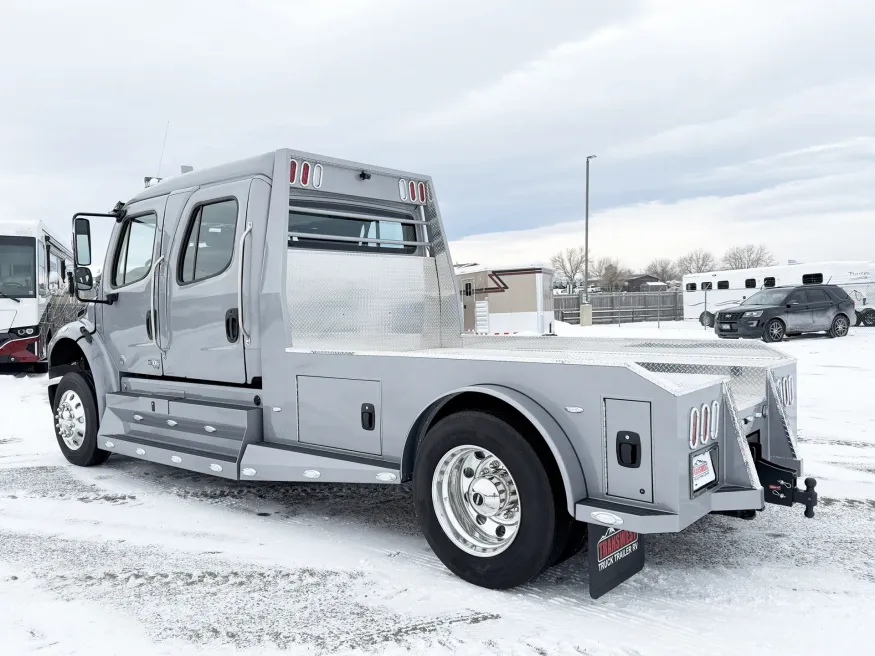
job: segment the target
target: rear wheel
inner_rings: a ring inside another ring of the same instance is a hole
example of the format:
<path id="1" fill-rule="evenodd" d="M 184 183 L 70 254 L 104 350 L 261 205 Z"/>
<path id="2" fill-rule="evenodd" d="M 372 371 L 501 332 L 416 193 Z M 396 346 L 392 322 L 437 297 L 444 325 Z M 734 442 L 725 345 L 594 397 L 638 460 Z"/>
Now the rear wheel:
<path id="1" fill-rule="evenodd" d="M 73 464 L 80 466 L 92 466 L 104 463 L 111 453 L 97 448 L 98 417 L 96 403 L 92 386 L 87 373 L 72 372 L 65 375 L 59 383 L 54 396 L 54 412 L 56 437 L 60 448 L 66 459 Z"/>
<path id="2" fill-rule="evenodd" d="M 771 319 L 766 325 L 764 329 L 763 338 L 764 342 L 778 342 L 782 340 L 785 334 L 785 324 L 779 319 Z"/>
<path id="3" fill-rule="evenodd" d="M 551 485 L 550 478 L 533 447 L 516 429 L 499 417 L 481 411 L 463 411 L 444 418 L 429 430 L 418 450 L 414 472 L 414 487 L 416 510 L 420 525 L 432 549 L 449 570 L 466 581 L 486 588 L 505 589 L 526 583 L 552 564 L 561 562 L 571 544 L 573 523 Z"/>
<path id="4" fill-rule="evenodd" d="M 843 337 L 847 335 L 849 330 L 849 320 L 845 315 L 839 314 L 834 319 L 831 327 L 828 333 L 830 337 Z"/>

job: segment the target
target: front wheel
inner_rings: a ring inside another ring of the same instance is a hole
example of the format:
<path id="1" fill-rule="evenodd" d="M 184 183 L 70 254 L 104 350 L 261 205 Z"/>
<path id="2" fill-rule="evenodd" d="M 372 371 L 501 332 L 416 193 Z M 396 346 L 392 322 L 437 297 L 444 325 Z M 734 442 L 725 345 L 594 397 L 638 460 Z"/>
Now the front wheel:
<path id="1" fill-rule="evenodd" d="M 707 311 L 703 311 L 700 315 L 699 319 L 700 323 L 703 327 L 713 327 L 715 322 L 715 318 L 713 314 Z"/>
<path id="2" fill-rule="evenodd" d="M 109 457 L 110 453 L 97 448 L 98 418 L 96 403 L 93 390 L 87 374 L 76 372 L 72 372 L 65 375 L 59 383 L 54 396 L 54 417 L 56 437 L 60 448 L 66 459 L 73 464 L 86 467 L 101 464 Z"/>
<path id="3" fill-rule="evenodd" d="M 771 319 L 766 325 L 764 330 L 763 339 L 766 342 L 779 342 L 784 338 L 785 332 L 785 324 L 779 319 Z"/>
<path id="4" fill-rule="evenodd" d="M 497 416 L 478 411 L 463 411 L 444 418 L 429 430 L 418 450 L 414 472 L 414 491 L 417 516 L 429 545 L 445 566 L 462 579 L 479 586 L 495 589 L 506 589 L 525 583 L 562 558 L 570 544 L 567 511 L 552 487 L 549 477 L 532 445 L 514 428 Z"/>
<path id="5" fill-rule="evenodd" d="M 836 338 L 837 337 L 843 337 L 847 335 L 849 330 L 849 320 L 845 316 L 840 314 L 835 317 L 828 333 L 830 337 Z"/>

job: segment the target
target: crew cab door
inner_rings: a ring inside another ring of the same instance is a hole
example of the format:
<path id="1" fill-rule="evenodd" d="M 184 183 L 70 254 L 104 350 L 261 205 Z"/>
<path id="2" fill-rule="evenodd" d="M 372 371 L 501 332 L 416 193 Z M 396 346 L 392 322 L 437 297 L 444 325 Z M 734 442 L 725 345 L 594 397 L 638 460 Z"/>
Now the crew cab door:
<path id="1" fill-rule="evenodd" d="M 247 383 L 245 360 L 245 337 L 241 325 L 242 301 L 241 275 L 242 239 L 248 234 L 247 209 L 252 180 L 248 179 L 203 187 L 194 192 L 187 201 L 173 235 L 172 241 L 165 250 L 168 265 L 165 269 L 162 322 L 162 345 L 166 353 L 164 375 L 199 380 L 230 383 Z M 247 237 L 247 246 L 251 247 L 251 238 Z"/>
<path id="2" fill-rule="evenodd" d="M 152 309 L 157 310 L 154 283 L 159 267 L 166 196 L 129 204 L 124 220 L 114 228 L 101 278 L 104 295 L 117 294 L 117 300 L 110 305 L 102 306 L 102 331 L 108 351 L 119 371 L 125 373 L 161 375 L 163 371 L 161 355 L 150 320 Z"/>
<path id="3" fill-rule="evenodd" d="M 812 329 L 812 314 L 809 308 L 806 294 L 804 290 L 796 290 L 789 295 L 785 301 L 786 308 L 785 313 L 787 325 L 787 332 L 798 332 L 807 331 Z"/>

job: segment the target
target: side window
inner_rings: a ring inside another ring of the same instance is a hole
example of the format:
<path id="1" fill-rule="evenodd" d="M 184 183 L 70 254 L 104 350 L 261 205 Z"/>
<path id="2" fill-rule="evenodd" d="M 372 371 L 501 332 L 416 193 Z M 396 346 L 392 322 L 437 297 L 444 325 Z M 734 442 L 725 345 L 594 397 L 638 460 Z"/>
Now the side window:
<path id="1" fill-rule="evenodd" d="M 745 282 L 745 288 L 756 288 L 756 280 L 752 278 L 753 279 L 746 279 Z"/>
<path id="2" fill-rule="evenodd" d="M 697 289 L 697 284 L 695 283 L 687 283 L 686 286 L 686 291 L 696 291 Z"/>
<path id="3" fill-rule="evenodd" d="M 473 295 L 473 286 L 472 282 L 468 281 L 467 280 L 464 284 L 464 296 L 469 297 Z"/>
<path id="4" fill-rule="evenodd" d="M 813 284 L 823 284 L 823 273 L 814 273 L 812 274 L 804 274 L 802 277 L 802 281 L 804 285 Z"/>
<path id="5" fill-rule="evenodd" d="M 808 302 L 805 292 L 800 290 L 797 290 L 790 294 L 786 299 L 786 304 L 803 304 Z"/>
<path id="6" fill-rule="evenodd" d="M 701 288 L 703 290 L 712 290 L 713 288 L 713 284 L 711 281 L 707 281 L 702 283 Z"/>
<path id="7" fill-rule="evenodd" d="M 43 242 L 37 242 L 38 260 L 38 278 L 39 296 L 48 296 L 47 277 L 47 273 L 46 252 Z"/>
<path id="8" fill-rule="evenodd" d="M 718 281 L 717 288 L 720 289 L 729 289 L 729 281 Z"/>
<path id="9" fill-rule="evenodd" d="M 226 270 L 230 264 L 233 256 L 238 210 L 237 200 L 231 199 L 200 206 L 193 213 L 187 230 L 183 248 L 179 258 L 180 263 L 177 280 L 183 285 L 204 280 L 215 276 Z"/>
<path id="10" fill-rule="evenodd" d="M 774 277 L 766 277 L 763 282 L 763 286 L 766 287 L 775 287 L 776 281 Z"/>
<path id="11" fill-rule="evenodd" d="M 154 213 L 126 218 L 118 243 L 114 259 L 111 282 L 114 287 L 122 287 L 139 281 L 146 277 L 151 269 L 155 237 L 157 229 L 157 218 Z"/>
<path id="12" fill-rule="evenodd" d="M 818 289 L 807 289 L 807 294 L 809 302 L 829 302 L 830 298 L 825 291 Z"/>
<path id="13" fill-rule="evenodd" d="M 838 287 L 834 287 L 836 288 L 831 288 L 831 293 L 835 296 L 840 300 L 846 300 L 850 298 L 846 291 Z"/>

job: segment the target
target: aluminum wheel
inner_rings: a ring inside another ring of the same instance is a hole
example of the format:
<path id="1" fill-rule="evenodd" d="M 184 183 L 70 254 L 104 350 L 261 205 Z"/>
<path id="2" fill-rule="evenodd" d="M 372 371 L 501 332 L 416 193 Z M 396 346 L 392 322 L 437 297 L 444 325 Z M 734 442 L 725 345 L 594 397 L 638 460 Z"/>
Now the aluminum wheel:
<path id="1" fill-rule="evenodd" d="M 506 550 L 514 540 L 519 529 L 521 514 L 521 506 L 515 481 L 501 460 L 488 451 L 474 445 L 464 445 L 453 448 L 443 456 L 435 469 L 432 481 L 432 499 L 437 518 L 444 532 L 456 546 L 469 554 L 482 557 L 496 556 Z"/>
<path id="2" fill-rule="evenodd" d="M 848 320 L 843 316 L 838 316 L 834 321 L 833 329 L 834 333 L 837 337 L 841 337 L 845 336 L 848 332 L 849 326 Z"/>
<path id="3" fill-rule="evenodd" d="M 772 341 L 780 341 L 783 337 L 784 333 L 784 329 L 783 324 L 779 321 L 775 320 L 775 321 L 770 322 L 767 328 L 769 336 Z"/>
<path id="4" fill-rule="evenodd" d="M 56 426 L 65 445 L 71 450 L 76 451 L 81 447 L 84 441 L 87 427 L 85 415 L 85 409 L 81 399 L 75 391 L 67 390 L 60 400 L 56 413 Z"/>

